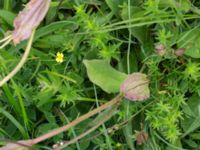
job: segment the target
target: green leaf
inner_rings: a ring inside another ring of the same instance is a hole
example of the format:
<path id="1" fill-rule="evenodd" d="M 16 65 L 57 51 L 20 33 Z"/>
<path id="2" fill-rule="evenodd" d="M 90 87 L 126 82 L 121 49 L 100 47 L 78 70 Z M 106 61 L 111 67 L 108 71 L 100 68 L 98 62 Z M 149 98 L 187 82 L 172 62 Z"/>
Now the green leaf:
<path id="1" fill-rule="evenodd" d="M 46 17 L 46 23 L 50 23 L 50 22 L 54 21 L 55 18 L 57 14 L 57 9 L 59 6 L 59 2 L 55 2 L 55 5 L 50 7 Z"/>
<path id="2" fill-rule="evenodd" d="M 199 28 L 195 28 L 197 29 L 194 29 L 187 31 L 182 34 L 181 35 L 179 41 L 177 43 L 179 48 L 184 48 L 186 49 L 185 54 L 185 55 L 195 58 L 200 58 L 200 30 Z"/>
<path id="3" fill-rule="evenodd" d="M 90 127 L 94 126 L 101 122 L 105 117 L 109 115 L 112 116 L 114 113 L 113 112 L 113 108 L 110 108 L 98 114 L 98 116 L 92 120 L 89 124 Z M 111 114 L 112 111 L 112 115 Z"/>
<path id="4" fill-rule="evenodd" d="M 16 113 L 16 114 L 20 114 L 21 111 L 19 106 L 15 98 L 13 97 L 12 92 L 10 88 L 6 83 L 3 87 L 3 92 L 4 90 L 5 95 L 8 99 L 9 104 L 12 106 Z"/>
<path id="5" fill-rule="evenodd" d="M 9 11 L 4 10 L 0 10 L 0 18 L 1 18 L 5 21 L 11 26 L 13 26 L 13 21 L 15 17 L 15 14 Z"/>
<path id="6" fill-rule="evenodd" d="M 192 133 L 194 134 L 190 134 L 190 137 L 194 140 L 200 140 L 200 133 Z"/>
<path id="7" fill-rule="evenodd" d="M 47 133 L 51 131 L 53 131 L 51 130 L 59 127 L 56 123 L 45 123 L 41 124 L 39 127 L 38 125 L 37 132 L 37 136 L 39 136 Z M 55 142 L 60 141 L 63 137 L 63 133 L 61 133 L 53 137 L 53 141 Z"/>
<path id="8" fill-rule="evenodd" d="M 184 113 L 187 115 L 183 121 L 182 120 L 182 124 L 183 130 L 186 132 L 181 136 L 183 137 L 190 133 L 196 129 L 200 127 L 200 113 L 199 109 L 200 107 L 200 103 L 199 99 L 200 97 L 197 95 L 193 95 L 188 101 L 187 106 L 186 104 L 183 108 Z"/>
<path id="9" fill-rule="evenodd" d="M 106 0 L 107 5 L 108 5 L 114 14 L 119 10 L 119 6 L 121 5 L 123 1 L 119 0 Z"/>
<path id="10" fill-rule="evenodd" d="M 28 138 L 29 137 L 28 133 L 27 133 L 22 125 L 16 120 L 14 116 L 13 116 L 8 112 L 2 108 L 0 106 L 0 115 L 2 113 L 5 117 L 9 119 L 15 126 L 17 129 L 18 127 L 19 132 L 20 131 L 24 138 Z"/>
<path id="11" fill-rule="evenodd" d="M 34 41 L 38 40 L 38 39 L 54 32 L 65 27 L 66 28 L 69 30 L 74 30 L 72 29 L 76 28 L 76 22 L 70 21 L 57 21 L 59 22 L 54 22 L 46 26 L 39 28 L 36 32 L 34 39 Z M 22 42 L 15 47 L 16 46 L 12 46 L 9 50 L 17 51 L 18 50 L 25 47 L 27 42 L 28 41 L 24 41 Z"/>
<path id="12" fill-rule="evenodd" d="M 138 27 L 135 27 L 131 28 L 131 34 L 140 41 L 140 43 L 144 45 L 147 41 L 148 40 L 148 36 L 149 32 L 147 26 L 142 26 Z M 144 15 L 145 11 L 142 9 L 138 7 L 134 7 L 132 6 L 130 7 L 131 13 L 130 19 L 135 19 L 139 18 L 144 17 Z M 121 15 L 123 20 L 127 21 L 128 19 L 128 6 L 124 6 L 122 10 L 122 11 Z"/>
<path id="13" fill-rule="evenodd" d="M 67 38 L 65 36 L 61 35 L 47 35 L 49 36 L 45 36 L 44 38 L 38 40 L 34 46 L 36 47 L 43 48 L 60 48 L 66 40 Z"/>
<path id="14" fill-rule="evenodd" d="M 189 11 L 192 5 L 190 0 L 184 0 L 176 1 L 168 0 L 162 1 L 163 0 L 159 1 L 159 6 L 161 9 L 169 7 L 174 8 L 177 10 L 187 12 Z"/>
<path id="15" fill-rule="evenodd" d="M 88 76 L 91 82 L 92 82 L 96 84 L 102 88 L 102 89 L 108 93 L 114 93 L 119 92 L 120 86 L 122 82 L 126 79 L 127 75 L 116 70 L 112 67 L 111 66 L 108 61 L 104 60 L 85 60 L 83 61 L 87 69 Z"/>

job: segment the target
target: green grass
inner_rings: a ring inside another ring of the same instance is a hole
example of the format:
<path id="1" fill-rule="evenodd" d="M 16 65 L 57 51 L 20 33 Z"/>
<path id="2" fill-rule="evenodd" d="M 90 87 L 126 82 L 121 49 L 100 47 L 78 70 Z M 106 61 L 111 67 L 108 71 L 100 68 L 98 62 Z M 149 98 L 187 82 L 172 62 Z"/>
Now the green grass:
<path id="1" fill-rule="evenodd" d="M 112 112 L 116 107 L 109 108 L 85 120 L 69 130 L 33 146 L 39 149 L 51 149 L 54 144 L 70 141 L 98 125 L 102 123 L 96 130 L 65 148 L 67 150 L 103 149 L 107 150 L 128 149 L 134 150 L 183 149 L 200 149 L 199 111 L 200 85 L 200 31 L 199 27 L 200 9 L 200 3 L 196 0 L 143 0 L 97 0 L 93 1 L 87 0 L 52 0 L 49 10 L 45 18 L 36 30 L 30 52 L 26 62 L 19 71 L 5 84 L 0 89 L 0 145 L 4 145 L 6 141 L 16 141 L 35 138 L 41 135 L 45 134 L 74 120 L 111 100 L 120 93 L 120 86 L 129 73 L 139 72 L 147 75 L 149 80 L 150 97 L 143 101 L 131 101 L 124 97 L 116 110 Z M 0 39 L 2 39 L 13 30 L 13 19 L 29 0 L 0 0 Z M 21 59 L 26 48 L 28 41 L 23 41 L 15 46 L 12 42 L 0 50 L 0 81 L 17 65 Z M 63 53 L 64 57 L 62 63 L 55 62 L 57 52 Z M 178 57 L 176 51 L 182 48 L 185 52 Z M 145 141 L 141 134 L 145 133 L 149 136 Z M 101 123 L 107 117 L 111 117 L 108 121 Z"/>

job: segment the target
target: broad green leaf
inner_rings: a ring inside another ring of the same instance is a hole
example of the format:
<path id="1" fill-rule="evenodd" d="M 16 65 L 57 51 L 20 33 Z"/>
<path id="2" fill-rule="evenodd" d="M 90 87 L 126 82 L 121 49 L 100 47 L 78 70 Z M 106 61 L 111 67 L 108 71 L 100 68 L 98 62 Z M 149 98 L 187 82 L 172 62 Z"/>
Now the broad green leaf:
<path id="1" fill-rule="evenodd" d="M 190 137 L 195 140 L 200 140 L 200 133 L 194 133 L 190 134 Z"/>
<path id="2" fill-rule="evenodd" d="M 38 136 L 43 135 L 51 131 L 53 130 L 51 129 L 55 129 L 59 127 L 56 123 L 44 123 L 40 125 L 39 125 L 37 129 L 36 135 Z M 63 137 L 63 133 L 61 133 L 53 137 L 53 141 L 56 142 L 62 139 Z"/>
<path id="3" fill-rule="evenodd" d="M 68 38 L 63 35 L 49 35 L 47 36 L 43 37 L 45 38 L 40 39 L 36 42 L 34 46 L 40 48 L 60 48 L 67 39 Z"/>
<path id="4" fill-rule="evenodd" d="M 199 102 L 200 97 L 197 95 L 193 95 L 188 101 L 187 106 L 186 104 L 183 108 L 184 113 L 187 115 L 182 122 L 182 124 L 183 130 L 186 132 L 182 135 L 183 137 L 190 133 L 196 129 L 200 127 L 200 100 Z"/>
<path id="5" fill-rule="evenodd" d="M 57 92 L 61 89 L 62 81 L 60 78 L 60 77 L 50 74 L 48 74 L 48 77 L 44 75 L 40 74 L 38 78 L 38 80 L 40 84 L 42 87 L 42 88 L 38 94 L 34 97 L 35 100 L 39 100 L 37 104 L 38 107 L 43 108 L 44 108 L 44 104 L 50 104 L 53 100 L 52 98 L 55 94 Z"/>
<path id="6" fill-rule="evenodd" d="M 130 73 L 135 72 L 139 71 L 138 70 L 138 61 L 139 59 L 137 55 L 138 54 L 137 51 L 132 51 L 129 55 L 130 62 L 129 60 L 130 66 Z M 127 66 L 128 68 L 127 63 L 127 54 L 123 56 L 122 57 L 122 58 L 119 62 L 118 67 L 119 65 L 119 70 L 123 72 L 127 73 L 127 69 L 128 71 Z"/>
<path id="7" fill-rule="evenodd" d="M 83 4 L 94 5 L 101 5 L 103 3 L 102 0 L 76 0 L 79 4 Z M 68 1 L 68 3 L 69 3 L 69 2 Z"/>
<path id="8" fill-rule="evenodd" d="M 108 5 L 114 14 L 119 10 L 120 3 L 121 5 L 123 1 L 119 0 L 106 0 L 107 5 Z"/>
<path id="9" fill-rule="evenodd" d="M 13 26 L 13 21 L 15 17 L 15 14 L 9 11 L 4 10 L 0 10 L 0 18 L 1 18 L 5 21 L 11 26 Z"/>
<path id="10" fill-rule="evenodd" d="M 190 139 L 184 139 L 184 143 L 186 143 L 189 147 L 190 145 L 191 149 L 198 149 L 198 145 L 194 140 Z"/>
<path id="11" fill-rule="evenodd" d="M 83 61 L 87 69 L 88 76 L 91 82 L 92 82 L 96 84 L 102 88 L 105 91 L 109 93 L 114 93 L 119 92 L 120 86 L 122 82 L 126 79 L 127 75 L 123 73 L 116 70 L 112 67 L 111 66 L 108 61 L 104 60 L 85 60 Z"/>
<path id="12" fill-rule="evenodd" d="M 169 7 L 177 9 L 181 11 L 188 12 L 190 9 L 192 5 L 190 1 L 191 0 L 173 0 L 175 1 L 169 0 L 163 0 L 159 1 L 159 7 L 161 8 L 165 8 Z"/>
<path id="13" fill-rule="evenodd" d="M 139 43 L 142 43 L 144 45 L 148 39 L 148 34 L 149 34 L 147 26 L 142 26 L 138 27 L 135 27 L 131 28 L 131 34 L 141 42 Z M 142 9 L 138 7 L 135 7 L 131 6 L 131 15 L 130 19 L 134 19 L 144 17 L 144 15 L 145 11 Z M 129 19 L 128 16 L 128 6 L 125 5 L 122 10 L 122 11 L 121 15 L 123 20 L 127 20 Z M 133 24 L 132 22 L 131 24 Z"/>
<path id="14" fill-rule="evenodd" d="M 179 41 L 177 43 L 179 48 L 184 48 L 186 49 L 185 54 L 185 55 L 195 58 L 200 58 L 200 30 L 199 28 L 195 28 L 197 29 L 194 29 L 187 31 L 182 34 L 181 35 Z"/>
<path id="15" fill-rule="evenodd" d="M 181 139 L 177 139 L 173 144 L 169 144 L 171 143 L 167 144 L 166 150 L 176 150 L 174 149 L 181 150 L 182 148 L 182 146 Z"/>
<path id="16" fill-rule="evenodd" d="M 56 31 L 56 30 L 63 29 L 64 27 L 70 30 L 72 30 L 77 27 L 75 25 L 76 23 L 72 21 L 57 21 L 59 22 L 54 22 L 49 25 L 42 27 L 37 30 L 35 35 L 34 40 L 35 41 L 42 37 L 52 33 Z M 11 50 L 16 51 L 20 49 L 25 47 L 27 42 L 25 41 L 22 42 L 15 47 L 14 46 L 9 49 Z"/>
<path id="17" fill-rule="evenodd" d="M 53 21 L 54 21 L 55 18 L 57 14 L 57 9 L 59 6 L 59 2 L 53 2 L 56 3 L 55 6 L 50 5 L 52 6 L 50 7 L 46 17 L 46 22 L 49 23 Z"/>

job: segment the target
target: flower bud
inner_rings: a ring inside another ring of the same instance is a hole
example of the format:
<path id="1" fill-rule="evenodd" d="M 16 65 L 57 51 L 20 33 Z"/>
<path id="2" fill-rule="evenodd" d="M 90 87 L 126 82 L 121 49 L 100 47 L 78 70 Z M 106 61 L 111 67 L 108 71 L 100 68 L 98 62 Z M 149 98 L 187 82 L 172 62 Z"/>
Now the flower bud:
<path id="1" fill-rule="evenodd" d="M 145 131 L 141 131 L 137 133 L 136 134 L 136 139 L 137 145 L 141 145 L 147 141 L 148 139 L 148 135 Z"/>
<path id="2" fill-rule="evenodd" d="M 160 56 L 164 56 L 165 52 L 166 54 L 165 46 L 162 44 L 156 44 L 155 47 L 155 52 Z"/>
<path id="3" fill-rule="evenodd" d="M 136 101 L 137 100 L 144 100 L 148 98 L 149 98 L 150 94 L 150 91 L 148 86 L 149 84 L 149 80 L 147 79 L 147 75 L 140 73 L 134 73 L 130 75 L 128 75 L 128 78 L 121 84 L 120 88 L 120 92 L 122 92 L 127 99 Z"/>

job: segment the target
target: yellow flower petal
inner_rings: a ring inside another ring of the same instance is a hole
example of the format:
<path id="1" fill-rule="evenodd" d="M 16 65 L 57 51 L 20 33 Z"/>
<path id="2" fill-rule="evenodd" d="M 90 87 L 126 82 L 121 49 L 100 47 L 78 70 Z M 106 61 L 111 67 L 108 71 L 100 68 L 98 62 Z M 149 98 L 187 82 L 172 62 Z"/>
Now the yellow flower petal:
<path id="1" fill-rule="evenodd" d="M 56 62 L 61 63 L 63 62 L 64 54 L 59 52 L 57 52 L 56 57 Z"/>

